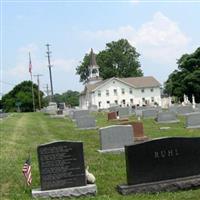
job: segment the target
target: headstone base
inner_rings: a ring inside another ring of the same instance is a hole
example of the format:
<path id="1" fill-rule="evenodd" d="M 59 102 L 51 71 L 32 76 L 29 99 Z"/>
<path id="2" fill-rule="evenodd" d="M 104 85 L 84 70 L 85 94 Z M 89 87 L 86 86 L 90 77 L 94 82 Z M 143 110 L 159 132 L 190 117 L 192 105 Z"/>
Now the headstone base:
<path id="1" fill-rule="evenodd" d="M 134 138 L 134 142 L 137 142 L 135 143 L 140 142 L 148 141 L 150 139 L 146 136 L 142 136 L 144 137 L 136 137 Z"/>
<path id="2" fill-rule="evenodd" d="M 99 128 L 97 127 L 89 127 L 85 128 L 76 128 L 76 130 L 95 130 Z"/>
<path id="3" fill-rule="evenodd" d="M 197 176 L 192 176 L 183 178 L 179 178 L 175 179 L 161 181 L 155 182 L 147 183 L 132 185 L 125 185 L 127 184 L 122 185 L 118 185 L 117 188 L 118 192 L 123 195 L 127 195 L 133 193 L 154 193 L 164 191 L 174 191 L 178 190 L 195 189 L 200 187 L 200 175 L 195 175 Z"/>
<path id="4" fill-rule="evenodd" d="M 181 121 L 179 120 L 173 120 L 169 121 L 157 121 L 157 123 L 161 124 L 162 123 L 166 124 L 173 123 L 179 123 Z"/>
<path id="5" fill-rule="evenodd" d="M 41 189 L 33 189 L 32 192 L 32 196 L 35 198 L 54 198 L 71 197 L 75 197 L 91 195 L 96 195 L 97 191 L 97 188 L 95 184 L 87 184 L 89 185 L 79 187 L 63 188 L 62 189 L 48 190 L 41 191 Z"/>
<path id="6" fill-rule="evenodd" d="M 200 125 L 196 125 L 198 126 L 188 126 L 185 128 L 192 129 L 196 129 L 196 128 L 200 129 Z"/>
<path id="7" fill-rule="evenodd" d="M 51 118 L 65 118 L 65 115 L 59 115 L 55 114 L 57 115 L 50 115 Z"/>
<path id="8" fill-rule="evenodd" d="M 109 149 L 103 150 L 98 150 L 99 153 L 119 153 L 124 152 L 124 148 L 117 148 L 113 149 Z"/>

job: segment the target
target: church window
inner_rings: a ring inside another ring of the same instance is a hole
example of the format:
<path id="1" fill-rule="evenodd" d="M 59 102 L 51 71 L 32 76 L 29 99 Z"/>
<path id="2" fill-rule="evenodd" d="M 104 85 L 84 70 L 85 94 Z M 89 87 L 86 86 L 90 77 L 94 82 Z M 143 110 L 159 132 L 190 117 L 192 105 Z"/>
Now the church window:
<path id="1" fill-rule="evenodd" d="M 109 96 L 109 90 L 106 90 L 106 96 Z"/>
<path id="2" fill-rule="evenodd" d="M 98 96 L 101 97 L 101 91 L 99 89 L 98 94 Z"/>

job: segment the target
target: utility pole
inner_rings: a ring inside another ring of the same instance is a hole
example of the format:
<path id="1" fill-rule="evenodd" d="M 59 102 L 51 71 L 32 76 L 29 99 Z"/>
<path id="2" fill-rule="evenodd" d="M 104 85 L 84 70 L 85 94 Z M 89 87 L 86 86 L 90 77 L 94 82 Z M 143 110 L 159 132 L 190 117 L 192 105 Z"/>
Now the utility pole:
<path id="1" fill-rule="evenodd" d="M 49 93 L 50 91 L 48 87 L 48 84 L 45 85 L 47 86 L 43 88 L 47 89 L 45 91 L 47 95 L 48 99 L 49 97 L 49 103 L 51 100 Z"/>
<path id="2" fill-rule="evenodd" d="M 41 108 L 41 104 L 40 91 L 40 82 L 39 77 L 43 75 L 42 74 L 38 74 L 36 75 L 32 75 L 36 77 L 37 77 L 38 91 L 38 97 L 39 107 L 39 111 Z"/>
<path id="3" fill-rule="evenodd" d="M 46 44 L 47 48 L 47 52 L 45 53 L 47 53 L 48 61 L 49 72 L 50 78 L 51 94 L 51 102 L 53 98 L 54 93 L 53 95 L 53 88 L 52 77 L 51 68 L 52 66 L 50 60 L 50 55 L 51 53 L 49 49 L 50 44 Z"/>

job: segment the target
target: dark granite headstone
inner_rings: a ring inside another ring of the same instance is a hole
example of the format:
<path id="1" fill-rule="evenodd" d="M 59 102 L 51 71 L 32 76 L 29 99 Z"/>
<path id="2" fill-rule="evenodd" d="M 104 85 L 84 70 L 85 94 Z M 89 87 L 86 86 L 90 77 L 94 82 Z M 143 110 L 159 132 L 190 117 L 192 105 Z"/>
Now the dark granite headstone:
<path id="1" fill-rule="evenodd" d="M 86 186 L 85 168 L 84 164 L 83 147 L 83 142 L 73 142 L 61 141 L 59 142 L 55 142 L 38 146 L 38 155 L 40 175 L 41 185 L 41 190 L 47 190 L 72 187 L 81 186 Z"/>
<path id="2" fill-rule="evenodd" d="M 200 137 L 194 138 L 183 138 L 175 137 L 173 138 L 166 138 L 158 139 L 138 144 L 133 145 L 125 146 L 126 163 L 127 179 L 127 185 L 122 185 L 118 186 L 119 193 L 125 194 L 139 192 L 154 192 L 172 190 L 194 188 L 200 186 Z"/>
<path id="3" fill-rule="evenodd" d="M 65 103 L 63 102 L 58 104 L 58 108 L 61 110 L 64 110 L 65 108 Z"/>
<path id="4" fill-rule="evenodd" d="M 63 110 L 59 109 L 58 111 L 57 109 L 57 115 L 63 115 Z"/>

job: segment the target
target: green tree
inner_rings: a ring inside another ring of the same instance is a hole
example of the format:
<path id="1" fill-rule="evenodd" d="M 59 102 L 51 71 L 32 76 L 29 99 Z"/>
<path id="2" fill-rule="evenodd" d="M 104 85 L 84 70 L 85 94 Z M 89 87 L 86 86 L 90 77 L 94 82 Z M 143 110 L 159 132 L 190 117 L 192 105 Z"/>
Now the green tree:
<path id="1" fill-rule="evenodd" d="M 138 59 L 139 57 L 139 53 L 137 53 L 135 48 L 129 44 L 129 42 L 125 39 L 119 39 L 121 40 L 111 42 L 106 44 L 106 46 L 105 50 L 100 51 L 97 55 L 97 64 L 99 65 L 100 69 L 100 76 L 104 79 L 110 78 L 113 77 L 133 77 L 142 76 L 143 74 L 141 69 L 139 68 L 141 67 Z M 81 63 L 76 69 L 76 74 L 80 75 L 80 82 L 86 82 L 89 74 L 89 70 L 88 68 L 90 59 L 90 55 L 86 54 Z"/>
<path id="2" fill-rule="evenodd" d="M 183 100 L 183 95 L 186 94 L 189 98 L 191 102 L 192 100 L 192 95 L 196 96 L 195 97 L 195 101 L 199 103 L 200 101 L 200 46 L 194 53 L 190 54 L 186 54 L 182 55 L 180 59 L 177 62 L 178 66 L 178 70 L 173 71 L 169 76 L 167 81 L 165 83 L 165 93 L 169 94 L 169 95 L 178 97 L 181 100 Z"/>
<path id="3" fill-rule="evenodd" d="M 20 110 L 23 112 L 28 112 L 33 111 L 32 94 L 32 82 L 30 81 L 23 81 L 23 82 L 15 86 L 10 92 L 6 94 L 2 97 L 2 101 L 3 109 L 7 112 L 12 112 L 17 110 L 17 105 L 20 105 Z M 37 108 L 39 107 L 38 96 L 38 86 L 35 84 L 33 84 L 33 89 L 34 93 L 35 107 Z M 44 95 L 42 91 L 40 91 L 40 97 L 42 105 L 43 105 L 43 95 Z"/>
<path id="4" fill-rule="evenodd" d="M 70 90 L 68 90 L 68 91 L 61 94 L 56 93 L 54 96 L 54 101 L 57 103 L 65 102 L 66 105 L 73 106 L 71 107 L 78 106 L 79 104 L 79 92 Z"/>
<path id="5" fill-rule="evenodd" d="M 68 91 L 62 94 L 63 97 L 65 101 L 63 101 L 67 103 L 65 104 L 72 106 L 72 107 L 80 105 L 79 104 L 79 92 L 75 91 L 68 90 Z"/>

